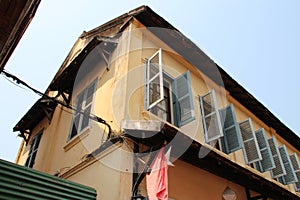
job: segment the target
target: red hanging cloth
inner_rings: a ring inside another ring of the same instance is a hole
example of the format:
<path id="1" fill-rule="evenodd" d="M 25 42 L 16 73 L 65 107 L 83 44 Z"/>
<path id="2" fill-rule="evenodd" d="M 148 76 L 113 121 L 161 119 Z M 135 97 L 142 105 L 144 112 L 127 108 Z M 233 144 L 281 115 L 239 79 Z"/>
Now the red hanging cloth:
<path id="1" fill-rule="evenodd" d="M 146 181 L 148 197 L 149 200 L 168 200 L 168 173 L 167 175 L 168 168 L 167 161 L 166 157 L 164 153 L 164 147 L 162 147 L 155 158 L 150 167 L 151 171 L 150 173 L 146 175 Z"/>

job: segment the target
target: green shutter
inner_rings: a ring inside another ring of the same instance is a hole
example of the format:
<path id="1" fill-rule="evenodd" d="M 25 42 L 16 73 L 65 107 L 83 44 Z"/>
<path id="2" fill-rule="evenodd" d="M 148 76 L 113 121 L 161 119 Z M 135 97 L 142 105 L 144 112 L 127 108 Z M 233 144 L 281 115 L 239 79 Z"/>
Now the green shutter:
<path id="1" fill-rule="evenodd" d="M 292 164 L 295 171 L 296 176 L 297 178 L 297 182 L 294 183 L 295 190 L 299 192 L 300 190 L 300 163 L 298 158 L 296 154 L 297 153 L 292 153 L 294 154 L 290 155 L 290 159 Z"/>
<path id="2" fill-rule="evenodd" d="M 269 137 L 268 141 L 273 158 L 275 164 L 275 168 L 271 170 L 271 174 L 272 178 L 277 178 L 286 174 L 285 168 L 284 168 L 282 160 L 277 146 L 276 141 L 274 137 L 270 138 Z"/>
<path id="3" fill-rule="evenodd" d="M 224 108 L 219 111 L 220 113 L 221 124 L 223 131 L 223 136 L 221 139 L 222 150 L 226 153 L 228 154 L 233 152 L 243 147 L 240 130 L 237 122 L 234 110 L 233 104 L 230 104 L 228 107 Z"/>
<path id="4" fill-rule="evenodd" d="M 263 128 L 258 130 L 255 133 L 259 148 L 262 156 L 262 160 L 257 162 L 260 166 L 260 168 L 259 168 L 261 172 L 264 172 L 272 169 L 275 168 L 275 164 L 273 159 L 269 145 L 266 136 L 265 131 Z"/>
<path id="5" fill-rule="evenodd" d="M 199 97 L 199 101 L 203 126 L 205 138 L 206 143 L 213 141 L 223 136 L 223 132 L 221 126 L 220 115 L 219 115 L 215 92 L 216 91 L 212 90 L 210 92 L 204 95 Z"/>
<path id="6" fill-rule="evenodd" d="M 258 145 L 255 135 L 252 125 L 251 118 L 239 123 L 239 125 L 243 142 L 244 146 L 243 150 L 246 164 L 248 164 L 256 162 L 262 160 L 262 158 Z"/>
<path id="7" fill-rule="evenodd" d="M 287 152 L 286 146 L 284 145 L 278 148 L 283 162 L 283 165 L 286 171 L 286 175 L 282 176 L 284 181 L 284 184 L 288 184 L 297 182 L 297 178 L 292 164 L 290 160 L 290 158 Z"/>
<path id="8" fill-rule="evenodd" d="M 186 124 L 195 119 L 194 107 L 193 98 L 190 82 L 190 74 L 188 70 L 187 72 L 178 77 L 173 81 L 172 86 L 173 95 L 174 113 L 175 122 L 174 124 L 180 127 Z"/>
<path id="9" fill-rule="evenodd" d="M 162 51 L 160 48 L 157 52 L 146 61 L 146 77 L 145 90 L 146 94 L 145 103 L 146 109 L 148 110 L 160 102 L 164 99 L 163 84 L 163 80 L 162 59 Z"/>

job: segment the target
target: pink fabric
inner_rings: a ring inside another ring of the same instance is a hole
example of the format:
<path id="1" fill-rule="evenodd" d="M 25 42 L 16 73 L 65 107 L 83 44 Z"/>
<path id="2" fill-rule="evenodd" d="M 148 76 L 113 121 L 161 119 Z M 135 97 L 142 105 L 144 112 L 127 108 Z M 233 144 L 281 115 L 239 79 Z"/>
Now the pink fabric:
<path id="1" fill-rule="evenodd" d="M 151 168 L 151 172 L 150 173 L 146 175 L 146 181 L 148 197 L 149 200 L 168 200 L 168 176 L 167 172 L 168 168 L 166 157 L 164 153 L 164 148 L 162 147 L 155 158 L 150 167 Z"/>

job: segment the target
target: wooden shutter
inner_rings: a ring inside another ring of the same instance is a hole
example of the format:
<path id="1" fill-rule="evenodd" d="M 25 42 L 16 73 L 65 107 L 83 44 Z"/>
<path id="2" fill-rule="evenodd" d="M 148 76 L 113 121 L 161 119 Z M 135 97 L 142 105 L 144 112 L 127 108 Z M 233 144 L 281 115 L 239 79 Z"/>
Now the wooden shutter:
<path id="1" fill-rule="evenodd" d="M 145 93 L 146 91 L 145 100 L 145 106 L 147 110 L 148 110 L 160 102 L 164 99 L 163 83 L 163 79 L 162 58 L 162 51 L 160 48 L 157 52 L 146 61 L 146 74 Z"/>
<path id="2" fill-rule="evenodd" d="M 251 118 L 239 123 L 239 125 L 243 142 L 244 146 L 243 150 L 246 164 L 248 164 L 256 162 L 262 160 L 262 158 L 258 145 L 255 135 L 252 125 Z"/>
<path id="3" fill-rule="evenodd" d="M 216 99 L 215 92 L 216 91 L 212 90 L 210 92 L 204 95 L 199 97 L 199 101 L 203 126 L 205 139 L 206 143 L 213 141 L 223 136 L 223 131 L 221 125 L 220 117 L 219 113 Z"/>
<path id="4" fill-rule="evenodd" d="M 188 71 L 185 73 L 173 80 L 172 87 L 173 94 L 174 114 L 174 118 L 175 123 L 174 124 L 180 127 L 195 119 L 194 107 L 193 98 L 190 81 L 190 72 Z"/>
<path id="5" fill-rule="evenodd" d="M 295 190 L 299 192 L 300 190 L 300 163 L 298 158 L 296 154 L 297 153 L 292 153 L 294 154 L 290 155 L 290 159 L 292 164 L 295 171 L 296 176 L 297 178 L 297 182 L 294 183 Z"/>
<path id="6" fill-rule="evenodd" d="M 227 153 L 228 154 L 233 152 L 243 147 L 240 130 L 237 122 L 234 110 L 233 104 L 230 104 L 228 107 L 224 108 L 219 111 L 220 114 L 221 124 L 223 131 L 223 137 L 221 137 L 221 144 L 223 152 Z"/>
<path id="7" fill-rule="evenodd" d="M 286 185 L 288 184 L 297 182 L 297 178 L 292 164 L 290 160 L 290 158 L 287 152 L 286 146 L 284 145 L 278 148 L 282 159 L 284 168 L 285 168 L 286 173 L 287 174 L 282 176 L 284 181 L 285 186 Z"/>
<path id="8" fill-rule="evenodd" d="M 265 131 L 263 128 L 258 130 L 255 133 L 259 148 L 262 156 L 262 160 L 257 162 L 260 166 L 259 168 L 261 172 L 264 172 L 268 170 L 275 168 L 275 164 L 273 159 L 269 145 L 266 136 Z"/>
<path id="9" fill-rule="evenodd" d="M 277 178 L 286 174 L 285 168 L 284 168 L 282 160 L 277 146 L 276 141 L 274 137 L 272 137 L 268 139 L 268 141 L 273 158 L 275 164 L 275 168 L 271 170 L 271 174 L 272 178 Z"/>

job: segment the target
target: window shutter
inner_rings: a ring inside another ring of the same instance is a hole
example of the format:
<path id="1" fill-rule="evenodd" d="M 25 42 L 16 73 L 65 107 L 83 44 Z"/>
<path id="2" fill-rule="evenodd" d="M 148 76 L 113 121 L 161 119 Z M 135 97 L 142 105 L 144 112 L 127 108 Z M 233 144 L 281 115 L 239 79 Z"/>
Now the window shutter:
<path id="1" fill-rule="evenodd" d="M 228 154 L 242 148 L 243 145 L 242 142 L 240 130 L 237 122 L 234 110 L 233 104 L 230 104 L 229 106 L 220 110 L 219 113 L 220 113 L 221 125 L 223 128 L 223 137 L 221 138 L 222 150 L 226 153 Z"/>
<path id="2" fill-rule="evenodd" d="M 239 123 L 239 125 L 243 142 L 244 146 L 243 150 L 246 164 L 248 164 L 262 160 L 262 158 L 258 145 L 255 135 L 252 125 L 251 118 Z"/>
<path id="3" fill-rule="evenodd" d="M 286 146 L 284 145 L 280 147 L 279 148 L 279 152 L 281 156 L 283 163 L 283 165 L 286 171 L 286 175 L 282 176 L 284 181 L 285 186 L 286 185 L 291 183 L 295 183 L 297 180 L 297 178 L 292 164 L 290 160 L 290 158 L 287 152 Z"/>
<path id="4" fill-rule="evenodd" d="M 223 136 L 223 131 L 221 127 L 220 115 L 219 115 L 215 92 L 216 91 L 212 90 L 210 92 L 204 95 L 199 97 L 199 101 L 203 126 L 205 139 L 206 143 L 213 141 Z"/>
<path id="5" fill-rule="evenodd" d="M 146 61 L 146 79 L 145 90 L 146 94 L 145 105 L 146 109 L 148 110 L 160 102 L 164 99 L 163 83 L 163 79 L 162 58 L 162 51 L 160 48 L 155 54 Z"/>
<path id="6" fill-rule="evenodd" d="M 296 176 L 298 181 L 294 183 L 295 190 L 299 192 L 300 190 L 300 163 L 296 154 L 294 152 L 291 156 L 290 154 L 290 159 L 292 164 L 295 171 Z"/>
<path id="7" fill-rule="evenodd" d="M 273 159 L 269 145 L 266 136 L 265 131 L 263 128 L 258 130 L 255 133 L 259 148 L 262 156 L 262 160 L 260 161 L 258 161 L 258 165 L 261 167 L 259 168 L 261 172 L 264 172 L 271 169 L 275 168 L 275 164 Z"/>
<path id="8" fill-rule="evenodd" d="M 178 77 L 173 81 L 172 86 L 174 104 L 174 111 L 175 125 L 179 126 L 180 127 L 195 119 L 194 106 L 193 101 L 193 97 L 190 82 L 190 73 L 188 70 L 187 72 Z"/>
<path id="9" fill-rule="evenodd" d="M 286 174 L 285 168 L 284 168 L 282 160 L 277 146 L 276 141 L 274 137 L 270 138 L 269 137 L 268 141 L 273 158 L 275 164 L 275 168 L 271 170 L 271 174 L 272 178 L 277 178 Z"/>

